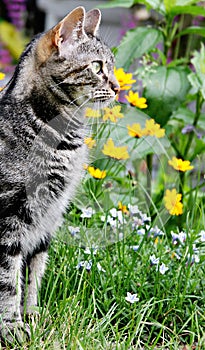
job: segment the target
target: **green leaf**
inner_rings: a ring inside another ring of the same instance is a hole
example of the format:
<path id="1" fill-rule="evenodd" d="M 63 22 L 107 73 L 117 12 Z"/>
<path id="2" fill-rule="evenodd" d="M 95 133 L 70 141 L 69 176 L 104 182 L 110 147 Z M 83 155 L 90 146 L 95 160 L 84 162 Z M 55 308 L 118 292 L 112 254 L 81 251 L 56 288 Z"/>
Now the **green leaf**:
<path id="1" fill-rule="evenodd" d="M 196 0 L 176 0 L 176 6 L 185 6 L 198 3 L 200 1 Z"/>
<path id="2" fill-rule="evenodd" d="M 187 14 L 195 16 L 205 16 L 205 9 L 201 7 L 197 6 L 176 6 L 172 8 L 170 12 L 173 16 L 181 14 Z"/>
<path id="3" fill-rule="evenodd" d="M 191 26 L 193 27 L 189 27 L 179 32 L 176 36 L 176 38 L 184 35 L 191 34 L 199 35 L 205 37 L 205 27 Z"/>
<path id="4" fill-rule="evenodd" d="M 175 111 L 185 99 L 185 98 L 190 87 L 190 85 L 187 77 L 189 72 L 190 72 L 188 68 L 180 67 L 158 67 L 154 73 L 150 73 L 148 77 L 146 82 L 145 97 L 147 98 L 148 108 L 146 112 L 149 116 L 153 118 L 162 126 L 166 124 L 170 117 L 173 111 Z"/>
<path id="5" fill-rule="evenodd" d="M 147 9 L 152 9 L 164 15 L 165 13 L 165 9 L 164 5 L 163 0 L 140 0 L 140 4 L 141 3 L 147 6 L 149 8 Z M 139 3 L 139 1 L 137 0 L 133 3 Z"/>
<path id="6" fill-rule="evenodd" d="M 102 4 L 98 5 L 98 8 L 108 8 L 123 7 L 128 8 L 132 6 L 134 2 L 134 0 L 111 0 L 113 1 L 109 1 L 105 4 Z"/>
<path id="7" fill-rule="evenodd" d="M 175 6 L 176 6 L 176 0 L 164 0 L 164 4 L 165 6 L 166 12 L 170 12 L 171 9 Z"/>
<path id="8" fill-rule="evenodd" d="M 205 48 L 204 44 L 201 44 L 201 48 L 199 52 L 197 51 L 194 52 L 194 56 L 191 60 L 192 65 L 193 64 L 196 73 L 192 72 L 188 77 L 189 81 L 196 91 L 201 91 L 203 97 L 205 100 Z"/>
<path id="9" fill-rule="evenodd" d="M 163 40 L 162 34 L 159 30 L 151 28 L 143 27 L 139 27 L 128 31 L 122 40 L 117 52 L 116 59 L 116 67 L 123 67 L 126 71 L 133 61 L 135 59 L 140 57 L 144 54 L 148 52 L 156 46 L 159 42 Z"/>
<path id="10" fill-rule="evenodd" d="M 190 161 L 194 160 L 196 156 L 197 156 L 202 153 L 204 153 L 205 149 L 205 142 L 203 140 L 196 138 L 195 139 L 195 146 L 193 150 L 193 152 L 190 158 Z"/>
<path id="11" fill-rule="evenodd" d="M 176 119 L 177 120 L 183 121 L 186 124 L 193 124 L 194 118 L 195 116 L 193 112 L 189 109 L 185 107 L 180 107 L 172 114 L 172 118 Z"/>

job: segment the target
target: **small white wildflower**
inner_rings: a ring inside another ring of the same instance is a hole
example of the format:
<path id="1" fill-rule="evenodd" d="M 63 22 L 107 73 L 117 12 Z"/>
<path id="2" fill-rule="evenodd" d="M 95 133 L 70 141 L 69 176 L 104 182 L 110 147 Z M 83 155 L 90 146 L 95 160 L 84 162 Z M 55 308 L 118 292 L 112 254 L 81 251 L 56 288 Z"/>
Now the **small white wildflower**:
<path id="1" fill-rule="evenodd" d="M 68 225 L 68 229 L 72 236 L 74 236 L 78 233 L 80 232 L 80 228 L 79 227 L 69 226 Z"/>
<path id="2" fill-rule="evenodd" d="M 200 258 L 197 254 L 193 254 L 192 259 L 192 261 L 193 259 L 195 263 L 199 263 L 200 262 Z"/>
<path id="3" fill-rule="evenodd" d="M 154 226 L 156 227 L 152 227 L 150 230 L 150 234 L 151 233 L 155 236 L 163 236 L 164 234 L 164 232 L 159 229 L 158 226 Z"/>
<path id="4" fill-rule="evenodd" d="M 150 260 L 152 265 L 158 265 L 159 263 L 159 258 L 156 258 L 156 256 L 154 254 L 150 256 Z"/>
<path id="5" fill-rule="evenodd" d="M 90 271 L 92 267 L 92 260 L 88 260 L 90 261 L 82 261 L 79 263 L 78 264 L 76 267 L 77 269 L 81 269 L 84 268 L 88 271 Z"/>
<path id="6" fill-rule="evenodd" d="M 106 272 L 102 267 L 98 261 L 97 266 L 98 270 L 101 272 Z"/>
<path id="7" fill-rule="evenodd" d="M 172 231 L 171 230 L 172 242 L 175 246 L 178 242 L 178 239 L 179 235 Z"/>
<path id="8" fill-rule="evenodd" d="M 92 255 L 90 254 L 96 255 L 97 253 L 97 248 L 92 248 L 86 247 L 84 251 L 85 254 Z"/>
<path id="9" fill-rule="evenodd" d="M 203 230 L 199 233 L 201 242 L 205 242 L 205 230 Z"/>
<path id="10" fill-rule="evenodd" d="M 114 218 L 109 215 L 108 215 L 107 219 L 107 223 L 110 224 L 110 225 L 112 228 L 116 228 L 117 226 L 117 222 L 115 218 Z"/>
<path id="11" fill-rule="evenodd" d="M 139 235 L 145 235 L 145 229 L 143 228 L 139 229 L 137 231 L 138 236 Z"/>
<path id="12" fill-rule="evenodd" d="M 147 214 L 140 213 L 141 218 L 144 224 L 146 222 L 150 222 L 151 220 L 151 218 L 146 215 Z"/>
<path id="13" fill-rule="evenodd" d="M 104 222 L 106 221 L 106 216 L 104 215 L 101 216 L 101 221 Z"/>
<path id="14" fill-rule="evenodd" d="M 134 245 L 129 247 L 135 251 L 137 251 L 139 249 L 139 245 Z"/>
<path id="15" fill-rule="evenodd" d="M 137 217 L 133 217 L 132 220 L 132 229 L 136 229 L 140 226 L 142 226 L 143 222 L 141 221 L 143 220 Z"/>
<path id="16" fill-rule="evenodd" d="M 187 235 L 185 232 L 181 231 L 178 236 L 178 238 L 181 244 L 182 242 L 182 244 L 186 241 Z"/>
<path id="17" fill-rule="evenodd" d="M 117 217 L 117 209 L 115 208 L 111 208 L 113 209 L 109 209 L 111 210 L 109 211 L 112 217 L 115 218 Z"/>
<path id="18" fill-rule="evenodd" d="M 92 214 L 95 214 L 95 210 L 90 207 L 86 208 L 81 209 L 82 212 L 81 217 L 82 218 L 90 218 L 94 215 Z"/>
<path id="19" fill-rule="evenodd" d="M 163 263 L 162 263 L 159 268 L 159 272 L 164 275 L 165 274 L 168 269 L 169 271 L 169 268 Z M 157 269 L 158 271 L 158 268 Z"/>
<path id="20" fill-rule="evenodd" d="M 139 214 L 140 212 L 140 211 L 137 205 L 134 205 L 128 204 L 128 208 L 131 215 Z"/>
<path id="21" fill-rule="evenodd" d="M 132 304 L 138 301 L 139 301 L 139 297 L 138 299 L 137 294 L 132 294 L 128 292 L 127 293 L 127 297 L 126 295 L 125 300 Z"/>

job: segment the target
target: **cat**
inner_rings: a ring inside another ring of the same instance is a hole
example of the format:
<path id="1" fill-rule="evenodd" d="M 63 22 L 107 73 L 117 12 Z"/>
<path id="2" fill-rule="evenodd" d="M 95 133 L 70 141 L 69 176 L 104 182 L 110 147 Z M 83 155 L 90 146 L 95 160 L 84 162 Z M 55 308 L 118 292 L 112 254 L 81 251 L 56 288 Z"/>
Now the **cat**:
<path id="1" fill-rule="evenodd" d="M 20 342 L 29 336 L 29 325 L 23 322 L 22 314 L 25 307 L 28 314 L 37 303 L 37 291 L 40 286 L 46 265 L 50 241 L 56 230 L 62 223 L 64 210 L 72 199 L 82 176 L 83 166 L 87 158 L 87 147 L 84 143 L 85 129 L 84 117 L 85 109 L 90 103 L 93 107 L 106 106 L 114 101 L 119 90 L 119 85 L 114 75 L 114 57 L 110 50 L 97 35 L 102 15 L 98 9 L 93 9 L 86 13 L 84 7 L 77 7 L 48 32 L 36 35 L 27 46 L 20 59 L 12 78 L 0 94 L 0 253 L 0 339 L 14 337 Z M 25 299 L 25 280 L 26 270 L 28 274 L 27 296 Z"/>

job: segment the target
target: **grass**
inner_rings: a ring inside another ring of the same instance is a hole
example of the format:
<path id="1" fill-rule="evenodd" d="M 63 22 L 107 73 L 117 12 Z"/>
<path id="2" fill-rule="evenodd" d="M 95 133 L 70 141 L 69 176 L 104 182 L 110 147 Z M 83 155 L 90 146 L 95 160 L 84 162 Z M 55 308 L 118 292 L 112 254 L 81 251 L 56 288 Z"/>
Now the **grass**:
<path id="1" fill-rule="evenodd" d="M 40 313 L 38 320 L 31 319 L 30 323 L 32 334 L 30 342 L 22 345 L 21 349 L 144 349 L 186 349 L 182 346 L 187 345 L 187 349 L 205 349 L 205 338 L 204 334 L 205 320 L 204 312 L 205 296 L 204 268 L 205 254 L 205 244 L 194 230 L 187 231 L 185 241 L 174 240 L 170 235 L 158 235 L 153 231 L 150 235 L 150 229 L 145 230 L 144 236 L 136 232 L 117 242 L 95 250 L 82 248 L 65 242 L 65 234 L 70 235 L 66 225 L 59 233 L 58 238 L 54 240 L 50 249 L 50 259 L 39 297 Z M 127 292 L 136 293 L 139 298 L 138 302 L 131 304 L 125 300 Z M 163 275 L 157 267 L 163 262 L 169 268 Z M 150 258 L 153 254 L 159 258 L 159 265 L 152 264 Z M 79 263 L 92 261 L 92 265 L 90 264 L 80 267 Z M 19 346 L 14 344 L 12 349 L 19 349 Z M 195 260 L 195 253 L 200 260 Z M 143 228 L 147 225 L 145 221 Z"/>

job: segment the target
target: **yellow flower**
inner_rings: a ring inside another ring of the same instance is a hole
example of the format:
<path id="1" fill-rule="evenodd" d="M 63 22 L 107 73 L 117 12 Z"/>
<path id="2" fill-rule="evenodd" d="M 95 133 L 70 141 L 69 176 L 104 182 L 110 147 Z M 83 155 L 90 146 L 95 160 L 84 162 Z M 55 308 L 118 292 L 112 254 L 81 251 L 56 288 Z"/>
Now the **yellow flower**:
<path id="1" fill-rule="evenodd" d="M 165 133 L 165 129 L 162 129 L 159 124 L 155 123 L 154 119 L 148 119 L 147 121 L 146 119 L 145 129 L 143 130 L 143 134 L 147 136 L 149 135 L 152 136 L 156 136 L 158 138 L 164 137 Z"/>
<path id="2" fill-rule="evenodd" d="M 119 211 L 120 209 L 123 213 L 127 214 L 128 212 L 126 205 L 123 205 L 121 201 L 119 201 L 118 204 Z"/>
<path id="3" fill-rule="evenodd" d="M 190 165 L 190 161 L 184 161 L 181 159 L 179 159 L 175 157 L 173 157 L 172 160 L 170 160 L 168 161 L 169 165 L 170 165 L 176 170 L 183 172 L 185 172 L 185 171 L 193 169 L 194 167 Z"/>
<path id="4" fill-rule="evenodd" d="M 0 73 L 0 80 L 3 80 L 5 78 L 5 74 L 1 72 Z"/>
<path id="5" fill-rule="evenodd" d="M 139 138 L 143 136 L 143 129 L 141 129 L 141 127 L 139 123 L 135 123 L 131 125 L 127 125 L 128 133 L 131 137 Z"/>
<path id="6" fill-rule="evenodd" d="M 146 103 L 146 98 L 142 97 L 140 98 L 138 93 L 136 92 L 134 93 L 133 91 L 129 91 L 128 95 L 125 95 L 126 98 L 130 104 L 141 109 L 144 109 L 148 107 Z"/>
<path id="7" fill-rule="evenodd" d="M 182 195 L 183 194 L 177 193 L 176 189 L 170 190 L 167 189 L 166 192 L 164 199 L 165 203 L 165 206 L 167 210 L 168 210 L 171 215 L 181 215 L 183 212 L 183 204 L 181 203 Z"/>
<path id="8" fill-rule="evenodd" d="M 95 140 L 91 137 L 87 137 L 84 139 L 84 143 L 89 147 L 87 148 L 92 149 L 95 145 L 96 147 L 96 140 Z"/>
<path id="9" fill-rule="evenodd" d="M 101 114 L 99 110 L 95 110 L 91 108 L 87 108 L 85 113 L 85 117 L 97 118 L 101 117 Z"/>
<path id="10" fill-rule="evenodd" d="M 97 168 L 91 167 L 93 166 L 89 166 L 88 165 L 87 170 L 90 174 L 92 176 L 97 179 L 102 179 L 106 177 L 106 172 L 105 170 L 101 170 Z"/>
<path id="11" fill-rule="evenodd" d="M 132 84 L 136 82 L 136 80 L 132 79 L 132 73 L 125 73 L 122 67 L 118 69 L 114 68 L 114 72 L 115 76 L 118 81 L 121 90 L 128 90 L 130 89 Z"/>
<path id="12" fill-rule="evenodd" d="M 103 120 L 105 121 L 109 119 L 111 120 L 109 121 L 116 123 L 118 117 L 119 118 L 123 118 L 124 116 L 121 112 L 120 114 L 121 108 L 121 106 L 115 106 L 112 108 L 107 108 L 109 107 L 104 108 L 105 114 L 103 116 Z"/>
<path id="13" fill-rule="evenodd" d="M 129 155 L 127 151 L 127 146 L 117 147 L 115 146 L 113 141 L 111 137 L 104 146 L 104 147 L 102 151 L 104 154 L 113 158 L 120 160 L 124 159 L 128 159 L 129 157 Z"/>

